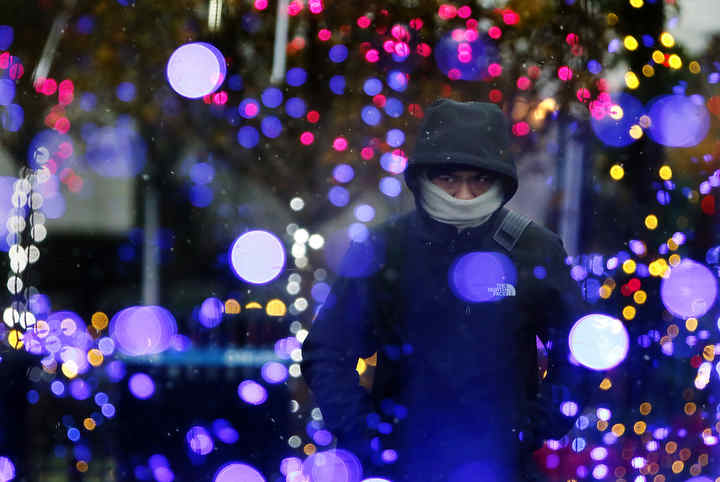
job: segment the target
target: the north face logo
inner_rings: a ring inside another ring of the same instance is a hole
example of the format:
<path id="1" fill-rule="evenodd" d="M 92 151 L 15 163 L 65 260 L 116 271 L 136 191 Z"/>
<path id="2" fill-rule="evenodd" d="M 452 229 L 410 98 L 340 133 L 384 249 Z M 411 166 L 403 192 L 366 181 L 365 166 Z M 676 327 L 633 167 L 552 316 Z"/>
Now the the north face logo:
<path id="1" fill-rule="evenodd" d="M 515 287 L 511 284 L 507 283 L 497 283 L 495 287 L 489 287 L 488 289 L 489 293 L 496 297 L 501 297 L 516 296 L 516 291 Z"/>

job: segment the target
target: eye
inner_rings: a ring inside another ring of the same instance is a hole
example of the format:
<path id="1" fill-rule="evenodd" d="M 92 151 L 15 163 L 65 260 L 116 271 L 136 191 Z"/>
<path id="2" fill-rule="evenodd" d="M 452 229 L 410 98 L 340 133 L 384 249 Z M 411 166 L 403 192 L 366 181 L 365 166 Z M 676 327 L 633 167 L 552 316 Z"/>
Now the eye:
<path id="1" fill-rule="evenodd" d="M 436 178 L 436 179 L 441 182 L 448 183 L 454 182 L 455 178 L 453 176 L 449 175 L 441 175 Z"/>

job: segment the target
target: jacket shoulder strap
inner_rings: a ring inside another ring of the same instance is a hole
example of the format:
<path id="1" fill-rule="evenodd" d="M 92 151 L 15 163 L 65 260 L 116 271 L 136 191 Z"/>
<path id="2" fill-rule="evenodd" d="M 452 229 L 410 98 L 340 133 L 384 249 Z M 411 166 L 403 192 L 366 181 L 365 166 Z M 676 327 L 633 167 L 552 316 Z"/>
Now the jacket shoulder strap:
<path id="1" fill-rule="evenodd" d="M 501 214 L 503 218 L 498 228 L 492 238 L 502 247 L 509 252 L 511 252 L 527 227 L 532 221 L 527 217 L 509 209 L 503 206 Z"/>

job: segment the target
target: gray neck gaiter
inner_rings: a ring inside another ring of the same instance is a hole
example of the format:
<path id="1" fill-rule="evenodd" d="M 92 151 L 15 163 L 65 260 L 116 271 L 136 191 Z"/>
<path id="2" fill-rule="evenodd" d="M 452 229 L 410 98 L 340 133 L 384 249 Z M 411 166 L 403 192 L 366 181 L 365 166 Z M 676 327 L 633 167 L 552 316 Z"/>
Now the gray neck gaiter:
<path id="1" fill-rule="evenodd" d="M 490 189 L 481 195 L 469 200 L 456 199 L 438 186 L 432 183 L 425 172 L 418 176 L 419 184 L 420 205 L 431 217 L 437 221 L 457 227 L 459 232 L 467 228 L 479 226 L 486 222 L 496 210 L 502 206 L 504 198 L 501 181 L 497 179 Z"/>

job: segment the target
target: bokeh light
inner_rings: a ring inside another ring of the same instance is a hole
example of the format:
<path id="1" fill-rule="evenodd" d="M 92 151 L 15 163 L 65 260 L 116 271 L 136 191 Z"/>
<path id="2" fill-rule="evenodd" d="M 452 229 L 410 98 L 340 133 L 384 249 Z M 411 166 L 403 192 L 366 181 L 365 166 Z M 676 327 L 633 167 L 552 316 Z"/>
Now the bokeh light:
<path id="1" fill-rule="evenodd" d="M 359 461 L 355 455 L 347 451 L 339 449 L 335 449 L 317 453 L 311 455 L 303 462 L 302 473 L 310 480 L 321 482 L 355 482 L 361 479 L 362 471 L 362 467 Z"/>
<path id="2" fill-rule="evenodd" d="M 594 133 L 600 140 L 609 146 L 616 147 L 625 147 L 636 140 L 630 134 L 631 127 L 639 123 L 639 119 L 645 112 L 642 103 L 634 97 L 624 92 L 611 99 L 609 95 L 605 95 L 590 103 L 591 119 L 591 125 Z"/>
<path id="3" fill-rule="evenodd" d="M 130 391 L 136 398 L 144 400 L 152 397 L 155 391 L 155 385 L 152 379 L 146 373 L 136 373 L 131 376 L 128 381 L 128 386 Z"/>
<path id="4" fill-rule="evenodd" d="M 510 259 L 502 253 L 494 252 L 471 252 L 460 257 L 453 263 L 449 271 L 449 284 L 455 295 L 463 300 L 475 303 L 482 302 L 491 302 L 498 301 L 508 296 L 516 296 L 515 286 L 517 279 L 517 273 L 514 265 Z"/>
<path id="5" fill-rule="evenodd" d="M 245 402 L 251 405 L 262 405 L 267 399 L 268 395 L 266 390 L 263 386 L 252 380 L 245 380 L 238 385 L 238 397 Z"/>
<path id="6" fill-rule="evenodd" d="M 167 80 L 174 91 L 180 95 L 192 99 L 201 98 L 214 92 L 221 86 L 225 79 L 226 73 L 226 62 L 221 52 L 213 45 L 203 42 L 193 42 L 178 47 L 169 58 L 166 69 Z"/>
<path id="7" fill-rule="evenodd" d="M 624 325 L 618 319 L 602 314 L 589 314 L 576 321 L 570 332 L 568 340 L 571 353 L 577 362 L 593 370 L 608 370 L 618 365 L 626 358 L 629 347 L 629 337 Z"/>
<path id="8" fill-rule="evenodd" d="M 201 426 L 192 426 L 186 434 L 186 442 L 190 450 L 197 455 L 207 455 L 214 449 L 214 443 L 208 430 Z"/>
<path id="9" fill-rule="evenodd" d="M 715 302 L 717 294 L 717 280 L 711 271 L 705 266 L 690 259 L 684 259 L 678 265 L 671 268 L 668 276 L 662 280 L 660 293 L 662 301 L 667 310 L 676 316 L 684 318 L 691 317 L 700 317 L 709 311 Z"/>
<path id="10" fill-rule="evenodd" d="M 248 464 L 237 462 L 231 462 L 220 468 L 213 478 L 213 482 L 265 482 L 265 479 L 260 472 Z"/>
<path id="11" fill-rule="evenodd" d="M 120 351 L 127 355 L 133 356 L 157 354 L 162 352 L 169 348 L 172 337 L 177 333 L 177 325 L 174 317 L 167 309 L 157 306 L 133 306 L 125 309 L 117 313 L 110 322 L 109 332 Z"/>
<path id="12" fill-rule="evenodd" d="M 648 112 L 651 122 L 648 132 L 649 136 L 657 143 L 670 147 L 692 147 L 703 141 L 708 133 L 710 126 L 710 115 L 703 98 L 699 96 L 688 97 L 674 94 L 660 97 L 652 100 L 648 105 Z"/>
<path id="13" fill-rule="evenodd" d="M 254 230 L 246 233 L 237 238 L 230 250 L 230 262 L 234 272 L 237 277 L 249 283 L 256 284 L 266 284 L 278 277 L 284 268 L 286 259 L 285 250 L 280 240 L 268 231 Z"/>

